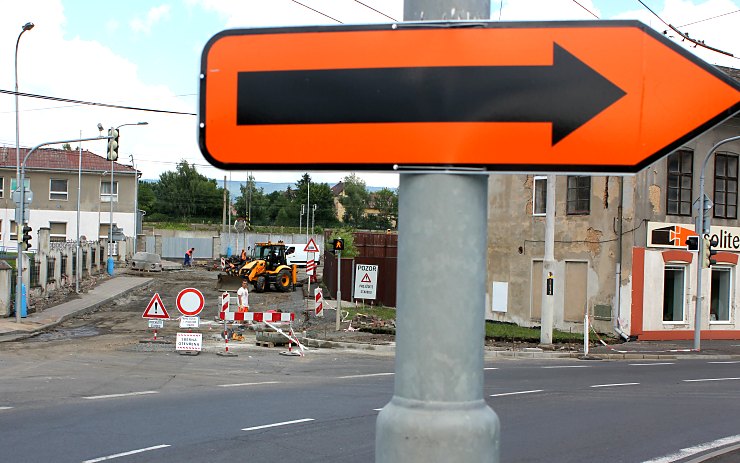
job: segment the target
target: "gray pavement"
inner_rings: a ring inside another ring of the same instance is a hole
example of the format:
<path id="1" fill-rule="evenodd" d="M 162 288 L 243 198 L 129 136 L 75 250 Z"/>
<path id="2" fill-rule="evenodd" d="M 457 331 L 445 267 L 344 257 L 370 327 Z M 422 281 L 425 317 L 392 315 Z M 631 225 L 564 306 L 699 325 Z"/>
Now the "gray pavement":
<path id="1" fill-rule="evenodd" d="M 14 317 L 0 319 L 0 342 L 16 340 L 31 336 L 55 326 L 71 317 L 92 311 L 105 304 L 118 298 L 123 294 L 151 283 L 154 279 L 125 275 L 118 275 L 104 281 L 91 290 L 63 303 L 29 315 L 18 324 Z M 725 360 L 740 359 L 740 340 L 719 341 L 715 340 L 702 340 L 700 352 L 692 350 L 693 341 L 637 341 L 606 346 L 601 344 L 591 347 L 587 359 L 686 359 L 699 358 Z M 583 349 L 569 351 L 533 348 L 509 349 L 485 348 L 485 359 L 499 358 L 584 358 Z M 372 350 L 380 352 L 394 351 L 395 343 L 381 346 L 366 344 L 359 342 L 306 340 L 309 347 L 334 348 L 344 348 L 358 350 Z M 331 301 L 326 301 L 331 308 Z"/>
<path id="2" fill-rule="evenodd" d="M 128 292 L 146 285 L 152 282 L 152 278 L 146 278 L 121 275 L 104 281 L 91 290 L 61 304 L 47 308 L 39 312 L 32 313 L 21 319 L 21 324 L 17 323 L 15 317 L 0 319 L 0 342 L 17 340 L 34 335 L 44 330 L 54 327 L 71 317 L 92 311 Z"/>

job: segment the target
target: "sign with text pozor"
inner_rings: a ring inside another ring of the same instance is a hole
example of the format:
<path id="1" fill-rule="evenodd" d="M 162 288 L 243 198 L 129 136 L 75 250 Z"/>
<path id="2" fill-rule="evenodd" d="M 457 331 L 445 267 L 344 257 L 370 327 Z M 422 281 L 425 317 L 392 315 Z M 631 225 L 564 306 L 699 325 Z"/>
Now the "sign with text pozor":
<path id="1" fill-rule="evenodd" d="M 378 265 L 357 264 L 356 267 L 354 287 L 354 299 L 376 299 Z"/>
<path id="2" fill-rule="evenodd" d="M 176 335 L 176 351 L 195 351 L 200 352 L 202 349 L 202 333 L 182 333 L 178 332 Z"/>
<path id="3" fill-rule="evenodd" d="M 650 27 L 636 21 L 534 22 L 511 23 L 475 21 L 474 27 L 440 27 L 440 23 L 405 23 L 359 26 L 234 29 L 217 33 L 205 46 L 201 61 L 199 142 L 202 153 L 215 166 L 228 169 L 281 169 L 390 170 L 398 166 L 464 166 L 495 170 L 531 171 L 636 172 L 740 110 L 740 84 L 718 69 L 702 61 Z"/>

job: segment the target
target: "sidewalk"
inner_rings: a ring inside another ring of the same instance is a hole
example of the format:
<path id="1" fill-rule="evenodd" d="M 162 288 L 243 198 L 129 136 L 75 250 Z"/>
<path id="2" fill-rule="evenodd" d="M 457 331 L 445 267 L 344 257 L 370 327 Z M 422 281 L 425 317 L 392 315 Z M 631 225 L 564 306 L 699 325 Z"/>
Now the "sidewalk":
<path id="1" fill-rule="evenodd" d="M 94 310 L 102 305 L 118 298 L 120 295 L 150 283 L 153 278 L 146 278 L 126 276 L 117 276 L 105 281 L 89 291 L 81 294 L 77 298 L 29 315 L 18 324 L 15 317 L 0 319 L 0 342 L 13 341 L 34 335 L 38 332 L 52 327 L 73 316 Z"/>

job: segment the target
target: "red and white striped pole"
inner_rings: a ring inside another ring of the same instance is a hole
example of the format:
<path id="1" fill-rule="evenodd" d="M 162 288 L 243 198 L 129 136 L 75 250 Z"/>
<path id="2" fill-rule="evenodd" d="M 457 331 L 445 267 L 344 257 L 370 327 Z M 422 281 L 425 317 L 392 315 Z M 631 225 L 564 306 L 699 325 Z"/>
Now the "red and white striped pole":
<path id="1" fill-rule="evenodd" d="M 155 327 L 154 332 L 154 336 L 153 340 L 156 341 L 157 339 L 157 330 Z"/>

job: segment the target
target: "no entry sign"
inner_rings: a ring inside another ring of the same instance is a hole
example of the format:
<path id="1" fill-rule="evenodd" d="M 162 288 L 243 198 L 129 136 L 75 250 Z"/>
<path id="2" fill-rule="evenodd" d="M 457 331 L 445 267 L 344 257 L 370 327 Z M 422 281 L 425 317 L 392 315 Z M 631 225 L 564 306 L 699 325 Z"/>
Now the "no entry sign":
<path id="1" fill-rule="evenodd" d="M 204 308 L 204 296 L 200 291 L 194 288 L 186 288 L 179 292 L 176 301 L 177 308 L 184 316 L 195 316 Z"/>
<path id="2" fill-rule="evenodd" d="M 479 167 L 491 170 L 531 170 L 601 172 L 635 172 L 740 110 L 740 85 L 711 65 L 700 60 L 650 28 L 636 21 L 522 23 L 476 22 L 476 27 L 440 27 L 439 23 L 235 30 L 220 32 L 209 41 L 202 54 L 200 96 L 200 148 L 207 160 L 221 168 L 278 169 L 311 169 L 384 170 L 399 165 L 419 166 L 434 165 Z M 266 151 L 279 156 L 263 156 Z"/>

